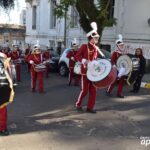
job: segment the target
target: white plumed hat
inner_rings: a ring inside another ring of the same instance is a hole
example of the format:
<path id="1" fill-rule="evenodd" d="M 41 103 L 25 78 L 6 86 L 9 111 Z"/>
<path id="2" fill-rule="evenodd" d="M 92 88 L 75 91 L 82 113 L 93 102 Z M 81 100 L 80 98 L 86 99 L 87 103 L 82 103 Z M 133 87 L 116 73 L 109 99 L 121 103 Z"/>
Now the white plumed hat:
<path id="1" fill-rule="evenodd" d="M 90 24 L 92 28 L 92 30 L 86 34 L 87 37 L 91 36 L 92 37 L 99 37 L 99 34 L 97 32 L 97 26 L 96 22 L 93 22 Z"/>
<path id="2" fill-rule="evenodd" d="M 39 49 L 40 49 L 39 40 L 37 40 L 37 42 L 34 46 L 34 50 Z"/>
<path id="3" fill-rule="evenodd" d="M 116 44 L 118 45 L 125 44 L 123 42 L 123 38 L 121 34 L 119 34 L 118 37 L 117 41 L 116 39 Z"/>
<path id="4" fill-rule="evenodd" d="M 78 46 L 78 43 L 76 38 L 75 37 L 73 41 L 72 39 L 72 46 Z"/>

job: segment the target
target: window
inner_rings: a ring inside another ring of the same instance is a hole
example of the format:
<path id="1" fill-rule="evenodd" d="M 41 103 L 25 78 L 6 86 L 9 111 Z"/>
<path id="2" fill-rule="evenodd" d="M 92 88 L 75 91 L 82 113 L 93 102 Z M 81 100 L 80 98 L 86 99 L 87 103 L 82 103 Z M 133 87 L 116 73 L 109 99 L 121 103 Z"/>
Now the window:
<path id="1" fill-rule="evenodd" d="M 52 29 L 56 27 L 56 14 L 55 16 L 54 12 L 56 5 L 56 0 L 51 0 L 50 13 L 50 29 Z"/>
<path id="2" fill-rule="evenodd" d="M 111 0 L 110 3 L 110 4 L 108 8 L 109 13 L 108 18 L 109 19 L 114 18 L 114 12 L 115 0 Z"/>
<path id="3" fill-rule="evenodd" d="M 71 17 L 70 15 L 71 19 L 70 26 L 72 28 L 78 27 L 79 19 L 78 13 L 75 7 L 71 7 Z"/>
<path id="4" fill-rule="evenodd" d="M 37 8 L 38 7 L 34 6 L 32 8 L 32 29 L 36 29 L 36 25 L 37 13 Z"/>

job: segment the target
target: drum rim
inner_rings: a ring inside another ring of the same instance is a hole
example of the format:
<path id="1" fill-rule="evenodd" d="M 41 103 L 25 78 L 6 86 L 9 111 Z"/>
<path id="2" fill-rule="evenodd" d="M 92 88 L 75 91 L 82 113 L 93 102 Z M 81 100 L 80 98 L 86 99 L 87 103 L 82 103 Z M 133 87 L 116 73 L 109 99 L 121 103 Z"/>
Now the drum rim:
<path id="1" fill-rule="evenodd" d="M 128 65 L 128 67 L 126 67 L 126 72 L 125 75 L 128 75 L 129 73 L 132 70 L 132 64 L 133 64 L 132 61 L 129 55 L 125 54 L 125 55 L 122 55 L 117 59 L 116 66 L 117 66 L 117 71 L 120 67 L 119 61 L 120 59 L 126 57 L 128 60 L 130 60 L 130 64 L 131 64 L 130 66 Z M 129 63 L 128 64 L 129 64 Z"/>
<path id="2" fill-rule="evenodd" d="M 108 73 L 103 78 L 101 77 L 101 78 L 99 78 L 99 81 L 104 80 L 109 74 L 111 72 L 112 68 L 111 62 L 108 59 L 101 59 L 97 61 L 101 61 L 104 60 L 110 63 L 109 64 L 110 64 L 110 67 Z M 97 82 L 98 80 L 91 80 L 90 76 L 91 76 L 91 73 L 89 72 L 89 70 L 87 70 L 87 77 L 89 80 L 93 82 Z M 98 79 L 98 78 L 97 79 Z"/>

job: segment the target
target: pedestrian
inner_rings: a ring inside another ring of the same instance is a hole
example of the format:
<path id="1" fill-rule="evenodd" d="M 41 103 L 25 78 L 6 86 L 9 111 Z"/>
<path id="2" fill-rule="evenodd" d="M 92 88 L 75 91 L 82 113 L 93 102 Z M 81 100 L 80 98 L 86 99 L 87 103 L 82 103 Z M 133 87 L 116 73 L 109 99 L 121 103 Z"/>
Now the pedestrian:
<path id="1" fill-rule="evenodd" d="M 88 80 L 87 75 L 87 70 L 88 62 L 90 62 L 98 58 L 98 52 L 96 44 L 98 44 L 99 38 L 99 34 L 97 32 L 97 24 L 94 22 L 92 22 L 91 25 L 92 29 L 91 31 L 87 33 L 88 42 L 87 44 L 83 44 L 78 51 L 75 57 L 76 60 L 82 63 L 81 66 L 81 89 L 80 93 L 76 102 L 76 108 L 78 111 L 82 111 L 82 102 L 85 97 L 89 91 L 89 95 L 87 107 L 86 111 L 90 113 L 96 113 L 96 110 L 94 109 L 96 97 L 96 93 L 97 89 L 96 88 L 93 84 L 92 81 Z"/>
<path id="2" fill-rule="evenodd" d="M 7 107 L 6 105 L 11 102 L 13 101 L 14 96 L 14 92 L 13 85 L 10 73 L 11 73 L 10 69 L 11 69 L 9 62 L 10 61 L 5 54 L 0 52 L 0 71 L 1 69 L 0 74 L 0 136 L 8 136 L 9 134 L 9 132 L 7 128 Z"/>
<path id="3" fill-rule="evenodd" d="M 138 93 L 139 92 L 142 79 L 144 75 L 145 71 L 146 61 L 143 55 L 143 52 L 141 48 L 137 48 L 135 51 L 135 57 L 139 58 L 139 67 L 137 75 L 135 79 L 135 81 L 133 85 L 133 89 L 129 92 Z"/>
<path id="4" fill-rule="evenodd" d="M 107 96 L 112 96 L 112 94 L 111 93 L 116 83 L 117 84 L 118 82 L 117 97 L 122 98 L 124 98 L 124 94 L 123 96 L 122 94 L 124 83 L 125 78 L 124 71 L 123 69 L 125 68 L 120 68 L 120 70 L 118 70 L 118 74 L 116 79 L 114 83 L 113 83 L 107 88 L 106 93 Z M 111 62 L 114 67 L 116 67 L 116 64 L 119 57 L 123 55 L 124 49 L 124 44 L 122 39 L 122 35 L 119 35 L 119 39 L 117 40 L 116 41 L 116 50 L 112 53 L 111 58 Z"/>
<path id="5" fill-rule="evenodd" d="M 43 81 L 44 71 L 43 69 L 44 65 L 40 66 L 38 66 L 40 67 L 36 69 L 37 66 L 42 64 L 43 62 L 43 58 L 42 53 L 40 47 L 40 46 L 41 45 L 38 44 L 34 45 L 33 53 L 28 57 L 28 61 L 31 65 L 30 71 L 31 73 L 31 88 L 32 92 L 35 92 L 36 90 L 36 80 L 38 79 L 39 83 L 38 85 L 40 94 L 41 93 L 45 93 L 44 91 L 44 87 L 43 83 L 44 85 Z"/>
<path id="6" fill-rule="evenodd" d="M 75 74 L 74 71 L 74 67 L 76 62 L 75 57 L 76 54 L 78 50 L 78 44 L 76 38 L 72 41 L 72 50 L 69 51 L 67 55 L 67 57 L 69 60 L 69 81 L 68 85 L 70 86 L 72 84 L 72 80 L 74 80 L 74 85 L 78 85 L 79 83 L 78 84 L 80 77 L 79 78 L 80 75 Z"/>

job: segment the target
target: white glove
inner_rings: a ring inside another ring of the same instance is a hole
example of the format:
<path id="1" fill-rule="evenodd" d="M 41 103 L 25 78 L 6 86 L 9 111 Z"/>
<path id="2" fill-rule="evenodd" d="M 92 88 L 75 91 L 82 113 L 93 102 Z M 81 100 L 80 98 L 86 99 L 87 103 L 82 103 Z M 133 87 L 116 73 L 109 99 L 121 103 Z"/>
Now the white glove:
<path id="1" fill-rule="evenodd" d="M 88 60 L 86 59 L 82 59 L 82 64 L 86 65 L 88 62 Z"/>
<path id="2" fill-rule="evenodd" d="M 123 67 L 119 69 L 118 77 L 120 78 L 121 77 L 124 75 L 125 75 L 125 70 L 126 72 L 125 67 L 124 69 Z"/>
<path id="3" fill-rule="evenodd" d="M 43 64 L 46 64 L 47 62 L 48 61 L 43 61 Z"/>
<path id="4" fill-rule="evenodd" d="M 30 64 L 34 64 L 34 61 L 30 60 L 29 62 Z"/>
<path id="5" fill-rule="evenodd" d="M 70 57 L 72 58 L 70 59 L 74 61 L 74 57 Z"/>
<path id="6" fill-rule="evenodd" d="M 114 68 L 116 68 L 116 65 L 111 66 Z"/>

